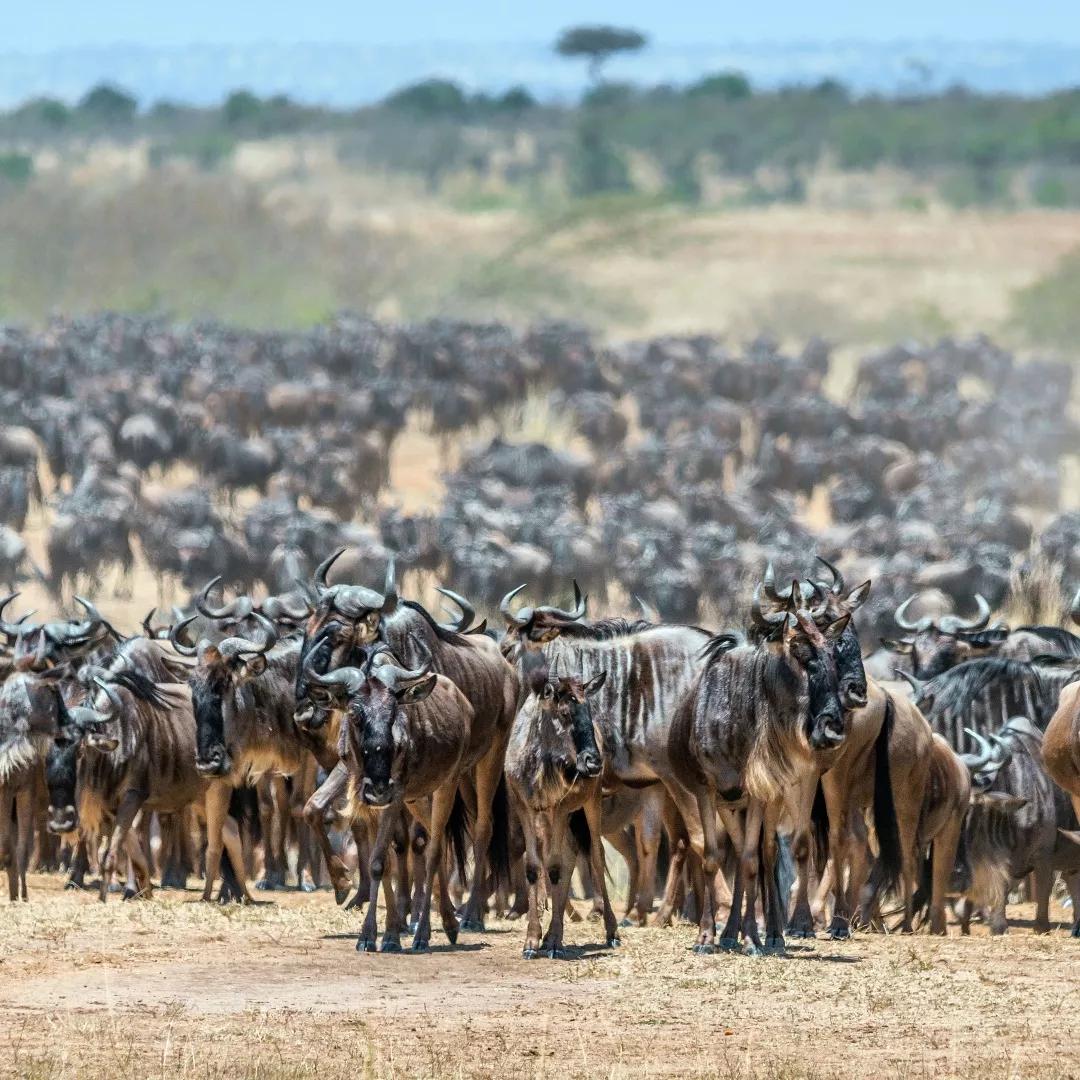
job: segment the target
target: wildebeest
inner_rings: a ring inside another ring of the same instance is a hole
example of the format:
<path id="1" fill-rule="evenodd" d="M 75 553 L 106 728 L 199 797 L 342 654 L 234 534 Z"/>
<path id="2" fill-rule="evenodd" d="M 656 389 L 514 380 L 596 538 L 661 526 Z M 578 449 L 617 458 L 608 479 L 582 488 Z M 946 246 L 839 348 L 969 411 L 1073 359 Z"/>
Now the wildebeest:
<path id="1" fill-rule="evenodd" d="M 357 944 L 358 951 L 376 950 L 378 890 L 383 883 L 389 844 L 403 807 L 423 823 L 429 838 L 425 853 L 425 884 L 412 945 L 416 953 L 430 949 L 430 907 L 435 874 L 439 873 L 441 923 L 451 943 L 456 943 L 459 925 L 450 900 L 443 841 L 448 833 L 460 867 L 463 856 L 462 814 L 454 814 L 468 770 L 477 764 L 478 755 L 473 751 L 473 709 L 457 685 L 432 670 L 430 660 L 413 670 L 402 668 L 386 645 L 373 646 L 363 668 L 341 667 L 325 675 L 310 671 L 309 679 L 336 694 L 345 707 L 339 738 L 339 754 L 348 774 L 349 814 L 354 817 L 365 810 L 377 813 L 378 823 L 369 863 L 370 885 L 369 906 Z M 381 947 L 384 952 L 400 951 L 401 911 L 388 887 L 386 926 Z"/>
<path id="2" fill-rule="evenodd" d="M 601 687 L 607 677 L 603 672 L 585 683 L 577 675 L 551 672 L 542 658 L 529 675 L 529 693 L 515 717 L 506 756 L 506 771 L 525 835 L 525 869 L 529 893 L 528 926 L 523 954 L 527 960 L 543 953 L 554 959 L 563 956 L 563 924 L 574 864 L 574 832 L 589 855 L 593 884 L 600 892 L 607 945 L 619 945 L 616 921 L 608 896 L 602 834 L 602 780 L 605 719 L 591 713 L 589 700 Z M 545 873 L 552 906 L 551 923 L 541 942 L 542 883 Z"/>
<path id="3" fill-rule="evenodd" d="M 973 786 L 972 807 L 964 833 L 972 877 L 970 895 L 976 904 L 988 909 L 991 934 L 1005 933 L 1008 927 L 1005 910 L 1007 895 L 1012 885 L 1027 875 L 1034 874 L 1036 908 L 1035 933 L 1049 932 L 1049 905 L 1055 869 L 1074 879 L 1073 897 L 1080 900 L 1075 885 L 1080 883 L 1080 842 L 1067 830 L 1075 830 L 1077 818 L 1064 791 L 1053 783 L 1043 765 L 1043 735 L 1026 717 L 1014 717 L 989 741 L 975 737 L 983 750 L 977 758 L 969 759 Z M 968 933 L 970 907 L 962 920 L 962 932 Z M 1074 928 L 1074 934 L 1080 937 L 1080 922 Z"/>
<path id="4" fill-rule="evenodd" d="M 670 729 L 669 754 L 678 780 L 697 799 L 704 836 L 705 875 L 715 875 L 721 859 L 716 823 L 720 813 L 742 856 L 736 875 L 732 911 L 721 944 L 736 948 L 741 931 L 752 951 L 761 951 L 755 912 L 760 859 L 763 864 L 766 949 L 782 950 L 784 913 L 773 872 L 776 865 L 776 819 L 767 820 L 765 810 L 777 806 L 777 796 L 793 775 L 793 759 L 837 748 L 847 736 L 851 717 L 841 702 L 833 646 L 846 629 L 850 616 L 844 616 L 821 632 L 805 610 L 785 618 L 782 636 L 776 641 L 756 645 L 742 644 L 730 633 L 712 638 L 705 651 L 705 664 L 677 711 Z M 707 889 L 696 948 L 710 953 L 716 944 L 712 889 Z M 749 800 L 745 832 L 738 824 L 734 811 Z"/>
<path id="5" fill-rule="evenodd" d="M 465 930 L 483 930 L 490 854 L 499 877 L 505 876 L 505 850 L 508 825 L 503 767 L 506 745 L 518 698 L 518 676 L 500 653 L 497 645 L 484 634 L 462 634 L 448 625 L 439 623 L 418 603 L 398 597 L 393 562 L 388 569 L 384 593 L 352 585 L 328 585 L 327 574 L 340 551 L 321 563 L 313 579 L 319 600 L 304 637 L 305 674 L 307 655 L 322 629 L 334 622 L 350 627 L 341 649 L 383 641 L 402 664 L 418 666 L 430 659 L 433 671 L 452 680 L 464 693 L 472 709 L 469 780 L 463 793 L 472 816 L 473 880 L 460 927 Z M 334 649 L 327 666 L 331 669 L 342 662 L 340 653 Z M 336 779 L 339 789 L 344 778 L 339 769 Z M 323 798 L 334 789 L 324 789 Z"/>

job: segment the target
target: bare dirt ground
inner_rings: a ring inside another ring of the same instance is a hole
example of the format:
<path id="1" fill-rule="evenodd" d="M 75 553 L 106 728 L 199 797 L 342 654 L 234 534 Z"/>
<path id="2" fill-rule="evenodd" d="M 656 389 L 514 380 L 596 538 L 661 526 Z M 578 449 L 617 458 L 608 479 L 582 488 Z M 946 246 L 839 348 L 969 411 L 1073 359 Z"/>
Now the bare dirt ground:
<path id="1" fill-rule="evenodd" d="M 0 1075 L 43 1077 L 299 1077 L 714 1076 L 738 1078 L 927 1077 L 1080 1077 L 1080 945 L 1062 928 L 1043 938 L 1032 935 L 1026 905 L 1009 910 L 1016 923 L 1007 938 L 990 940 L 979 926 L 972 938 L 882 937 L 860 935 L 850 942 L 792 943 L 787 959 L 692 955 L 693 928 L 624 930 L 624 947 L 607 953 L 592 921 L 569 926 L 570 960 L 523 962 L 521 923 L 493 922 L 485 935 L 465 935 L 455 951 L 436 930 L 431 956 L 356 954 L 352 943 L 359 917 L 336 909 L 329 894 L 278 893 L 255 908 L 203 906 L 193 893 L 160 892 L 148 902 L 100 904 L 93 895 L 63 892 L 58 877 L 34 876 L 29 905 L 0 907 Z"/>

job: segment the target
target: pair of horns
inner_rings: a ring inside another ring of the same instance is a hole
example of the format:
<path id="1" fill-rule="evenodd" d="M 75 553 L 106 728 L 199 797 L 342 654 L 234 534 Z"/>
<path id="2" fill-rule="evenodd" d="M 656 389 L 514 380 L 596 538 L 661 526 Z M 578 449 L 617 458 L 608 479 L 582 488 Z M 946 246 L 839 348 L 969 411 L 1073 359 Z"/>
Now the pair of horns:
<path id="1" fill-rule="evenodd" d="M 575 622 L 583 618 L 587 611 L 588 597 L 582 594 L 576 579 L 573 583 L 574 588 L 575 608 L 569 611 L 548 605 L 536 607 L 524 606 L 515 613 L 512 609 L 512 600 L 526 588 L 528 584 L 522 584 L 505 595 L 500 602 L 499 609 L 509 627 L 523 628 L 530 624 L 537 614 L 548 615 L 560 621 Z"/>

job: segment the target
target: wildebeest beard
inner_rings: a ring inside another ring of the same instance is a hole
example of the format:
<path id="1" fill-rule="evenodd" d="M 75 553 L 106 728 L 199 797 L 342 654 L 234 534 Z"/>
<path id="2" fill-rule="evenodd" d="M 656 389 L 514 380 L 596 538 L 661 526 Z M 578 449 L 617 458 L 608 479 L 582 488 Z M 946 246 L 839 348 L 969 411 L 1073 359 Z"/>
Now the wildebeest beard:
<path id="1" fill-rule="evenodd" d="M 853 626 L 849 624 L 834 647 L 833 652 L 837 668 L 841 701 L 845 708 L 858 708 L 866 705 L 868 690 L 867 679 L 863 662 L 861 648 L 857 634 Z"/>
<path id="2" fill-rule="evenodd" d="M 197 672 L 190 680 L 192 703 L 196 724 L 196 760 L 199 765 L 215 765 L 228 771 L 228 756 L 225 744 L 223 697 L 232 690 L 231 682 L 226 674 L 216 672 L 212 673 Z"/>

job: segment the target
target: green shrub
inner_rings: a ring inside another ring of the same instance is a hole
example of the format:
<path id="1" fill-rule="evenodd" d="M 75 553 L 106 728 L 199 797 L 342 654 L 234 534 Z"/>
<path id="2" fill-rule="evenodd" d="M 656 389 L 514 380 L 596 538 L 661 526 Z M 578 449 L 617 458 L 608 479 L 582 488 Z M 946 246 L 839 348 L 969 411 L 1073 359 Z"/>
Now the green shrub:
<path id="1" fill-rule="evenodd" d="M 33 174 L 33 160 L 29 155 L 13 152 L 0 153 L 0 181 L 17 184 L 22 184 L 28 181 Z"/>

